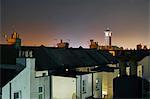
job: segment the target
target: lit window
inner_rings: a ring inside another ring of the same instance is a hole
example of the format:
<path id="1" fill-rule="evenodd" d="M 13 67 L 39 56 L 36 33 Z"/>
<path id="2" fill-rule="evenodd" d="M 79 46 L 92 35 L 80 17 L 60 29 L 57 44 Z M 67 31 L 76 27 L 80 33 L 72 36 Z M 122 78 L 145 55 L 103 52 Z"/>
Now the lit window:
<path id="1" fill-rule="evenodd" d="M 129 77 L 130 73 L 130 67 L 126 67 L 126 73 Z"/>
<path id="2" fill-rule="evenodd" d="M 141 65 L 140 64 L 137 68 L 137 76 L 142 77 L 143 75 L 143 66 Z"/>
<path id="3" fill-rule="evenodd" d="M 68 71 L 68 69 L 65 70 Z"/>
<path id="4" fill-rule="evenodd" d="M 102 99 L 108 99 L 107 96 L 108 96 L 107 91 L 102 91 Z"/>

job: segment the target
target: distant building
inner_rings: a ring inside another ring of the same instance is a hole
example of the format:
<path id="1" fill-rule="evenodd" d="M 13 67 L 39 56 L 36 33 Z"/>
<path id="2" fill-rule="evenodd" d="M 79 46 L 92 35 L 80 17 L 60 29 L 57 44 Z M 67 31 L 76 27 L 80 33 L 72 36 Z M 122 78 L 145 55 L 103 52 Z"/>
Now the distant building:
<path id="1" fill-rule="evenodd" d="M 138 44 L 137 46 L 137 50 L 148 50 L 147 46 L 146 45 L 142 46 L 142 44 Z"/>
<path id="2" fill-rule="evenodd" d="M 123 50 L 123 47 L 114 46 L 108 47 L 110 46 L 99 46 L 99 49 L 102 50 Z"/>
<path id="3" fill-rule="evenodd" d="M 103 45 L 98 45 L 98 42 L 94 42 L 94 40 L 90 40 L 91 43 L 90 43 L 89 47 L 92 48 L 100 50 L 123 50 L 123 47 L 113 46 L 112 43 L 112 32 L 108 27 L 105 31 L 104 29 L 105 39 L 105 43 L 107 44 Z"/>
<path id="4" fill-rule="evenodd" d="M 105 46 L 100 45 L 102 46 L 98 45 L 98 42 L 93 41 L 95 40 L 90 40 L 90 42 L 91 42 L 89 46 L 91 50 L 92 49 L 95 49 L 100 50 L 109 51 L 109 53 L 111 53 L 114 57 L 117 53 L 115 52 L 118 50 L 123 50 L 123 47 L 114 46 L 110 46 L 104 45 Z"/>

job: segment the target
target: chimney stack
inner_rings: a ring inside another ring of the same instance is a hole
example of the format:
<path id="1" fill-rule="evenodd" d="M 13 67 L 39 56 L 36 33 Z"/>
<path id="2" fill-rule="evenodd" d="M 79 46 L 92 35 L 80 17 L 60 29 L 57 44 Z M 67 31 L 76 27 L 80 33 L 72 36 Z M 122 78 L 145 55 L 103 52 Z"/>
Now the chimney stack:
<path id="1" fill-rule="evenodd" d="M 94 42 L 93 38 L 92 40 L 91 38 L 90 43 L 91 41 L 90 48 L 94 49 L 98 49 L 98 42 Z"/>
<path id="2" fill-rule="evenodd" d="M 60 41 L 60 43 L 57 43 L 57 47 L 60 48 L 69 48 L 69 43 L 67 42 L 63 42 L 62 38 Z"/>

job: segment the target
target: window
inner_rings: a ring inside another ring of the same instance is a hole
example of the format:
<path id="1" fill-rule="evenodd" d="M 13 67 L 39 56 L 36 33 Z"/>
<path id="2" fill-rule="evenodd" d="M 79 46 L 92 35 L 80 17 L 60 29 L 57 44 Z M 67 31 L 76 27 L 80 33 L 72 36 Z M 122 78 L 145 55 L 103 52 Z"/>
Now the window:
<path id="1" fill-rule="evenodd" d="M 46 76 L 46 73 L 42 73 L 42 76 Z"/>
<path id="2" fill-rule="evenodd" d="M 138 66 L 137 67 L 137 76 L 142 77 L 143 75 L 143 67 L 144 66 L 140 65 Z"/>
<path id="3" fill-rule="evenodd" d="M 43 99 L 42 96 L 43 98 L 42 94 L 39 94 L 39 99 Z"/>
<path id="4" fill-rule="evenodd" d="M 38 99 L 44 99 L 44 87 L 42 86 L 43 87 L 38 87 Z"/>
<path id="5" fill-rule="evenodd" d="M 14 93 L 14 99 L 19 99 L 19 93 L 17 92 L 18 93 Z"/>
<path id="6" fill-rule="evenodd" d="M 126 67 L 126 73 L 129 77 L 130 73 L 130 67 Z"/>
<path id="7" fill-rule="evenodd" d="M 21 99 L 21 91 L 17 92 L 15 92 L 14 95 L 14 99 Z"/>
<path id="8" fill-rule="evenodd" d="M 39 93 L 43 92 L 43 87 L 39 87 Z"/>
<path id="9" fill-rule="evenodd" d="M 83 94 L 86 93 L 86 81 L 84 79 L 82 82 L 82 92 Z"/>
<path id="10" fill-rule="evenodd" d="M 96 79 L 96 90 L 100 90 L 100 80 L 98 79 Z"/>

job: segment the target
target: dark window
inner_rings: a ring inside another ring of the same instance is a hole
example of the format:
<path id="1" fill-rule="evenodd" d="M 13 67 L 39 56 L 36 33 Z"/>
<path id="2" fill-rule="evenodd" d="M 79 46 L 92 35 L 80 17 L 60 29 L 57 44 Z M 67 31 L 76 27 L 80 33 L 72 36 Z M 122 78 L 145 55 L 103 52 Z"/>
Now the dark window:
<path id="1" fill-rule="evenodd" d="M 43 92 L 43 87 L 39 87 L 39 93 Z"/>
<path id="2" fill-rule="evenodd" d="M 39 94 L 39 99 L 42 99 L 42 94 Z"/>
<path id="3" fill-rule="evenodd" d="M 46 73 L 42 73 L 42 76 L 46 76 Z"/>
<path id="4" fill-rule="evenodd" d="M 82 85 L 82 92 L 85 93 L 86 93 L 86 84 L 85 80 L 83 80 Z"/>
<path id="5" fill-rule="evenodd" d="M 38 86 L 38 93 L 39 91 L 38 95 L 38 99 L 44 99 L 44 86 L 40 86 L 39 88 Z"/>
<path id="6" fill-rule="evenodd" d="M 19 99 L 19 92 L 15 92 L 17 93 L 14 93 L 14 99 Z"/>

